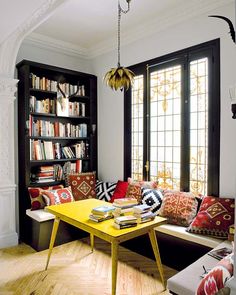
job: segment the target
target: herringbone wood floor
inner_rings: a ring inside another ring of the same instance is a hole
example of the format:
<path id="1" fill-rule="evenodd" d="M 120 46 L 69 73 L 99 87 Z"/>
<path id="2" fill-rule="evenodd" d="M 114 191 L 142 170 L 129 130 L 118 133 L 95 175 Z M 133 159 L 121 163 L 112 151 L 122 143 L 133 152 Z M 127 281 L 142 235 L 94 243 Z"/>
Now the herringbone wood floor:
<path id="1" fill-rule="evenodd" d="M 93 253 L 91 252 L 88 239 L 85 238 L 81 240 L 68 243 L 54 248 L 48 270 L 44 271 L 48 251 L 36 252 L 30 247 L 24 244 L 14 247 L 0 250 L 0 294 L 8 295 L 12 294 L 21 295 L 107 295 L 111 294 L 111 267 L 110 244 L 99 239 L 95 239 L 95 249 Z M 163 291 L 156 265 L 154 261 L 119 246 L 119 255 L 117 285 L 117 295 L 152 295 L 156 294 L 167 295 L 169 291 Z M 164 271 L 166 279 L 175 274 L 176 271 L 164 266 Z"/>

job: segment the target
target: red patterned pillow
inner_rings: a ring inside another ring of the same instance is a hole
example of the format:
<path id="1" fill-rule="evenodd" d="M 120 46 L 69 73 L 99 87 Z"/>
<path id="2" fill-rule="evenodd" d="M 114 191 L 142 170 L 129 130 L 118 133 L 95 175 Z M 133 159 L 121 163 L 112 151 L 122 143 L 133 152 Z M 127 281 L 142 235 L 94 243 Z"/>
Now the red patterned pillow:
<path id="1" fill-rule="evenodd" d="M 128 187 L 126 195 L 126 197 L 136 198 L 139 204 L 142 200 L 142 193 L 141 188 L 144 188 L 155 189 L 158 187 L 158 183 L 154 181 L 135 181 L 131 178 L 128 178 Z"/>
<path id="2" fill-rule="evenodd" d="M 93 172 L 89 172 L 87 173 L 71 174 L 69 175 L 69 179 L 70 185 L 72 189 L 72 193 L 75 200 L 80 200 L 84 199 L 95 198 L 96 197 L 95 186 L 96 181 L 95 178 L 95 173 Z"/>
<path id="3" fill-rule="evenodd" d="M 52 205 L 56 205 L 60 204 L 74 201 L 70 186 L 65 188 L 54 190 L 43 190 L 42 193 L 44 199 L 47 206 Z"/>
<path id="4" fill-rule="evenodd" d="M 45 203 L 42 196 L 42 191 L 45 190 L 53 190 L 61 188 L 65 188 L 64 187 L 63 185 L 55 185 L 57 186 L 41 187 L 28 187 L 28 190 L 31 201 L 31 210 L 35 210 L 42 209 L 44 208 L 46 204 Z"/>
<path id="5" fill-rule="evenodd" d="M 115 190 L 113 194 L 110 202 L 112 202 L 113 203 L 115 199 L 123 198 L 127 195 L 126 194 L 128 187 L 128 182 L 124 181 L 120 181 L 120 179 L 117 183 Z"/>
<path id="6" fill-rule="evenodd" d="M 233 274 L 233 258 L 232 254 L 230 254 L 224 258 L 220 261 L 219 261 L 217 265 L 208 272 L 200 282 L 200 283 L 197 289 L 196 295 L 215 295 L 220 290 L 224 287 L 225 283 L 230 279 Z"/>
<path id="7" fill-rule="evenodd" d="M 192 222 L 188 228 L 187 231 L 198 234 L 202 234 L 211 235 L 217 237 L 227 237 L 228 233 L 228 227 L 234 223 L 234 199 L 213 197 L 211 196 L 204 197 L 197 215 Z"/>
<path id="8" fill-rule="evenodd" d="M 183 226 L 187 226 L 191 223 L 197 212 L 197 209 L 198 203 L 194 195 L 190 192 L 176 192 L 175 191 L 171 192 L 165 193 L 163 199 L 161 207 L 159 211 L 159 215 L 167 218 L 168 222 L 168 223 Z"/>

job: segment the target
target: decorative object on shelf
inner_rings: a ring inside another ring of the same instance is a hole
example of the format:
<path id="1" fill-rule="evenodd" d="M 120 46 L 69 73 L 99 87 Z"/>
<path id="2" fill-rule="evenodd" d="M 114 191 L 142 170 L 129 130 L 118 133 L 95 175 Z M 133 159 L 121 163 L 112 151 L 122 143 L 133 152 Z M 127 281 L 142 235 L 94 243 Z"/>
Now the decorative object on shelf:
<path id="1" fill-rule="evenodd" d="M 104 80 L 108 86 L 109 86 L 114 90 L 118 90 L 119 88 L 122 92 L 123 89 L 128 90 L 129 88 L 133 83 L 134 78 L 135 74 L 130 70 L 120 65 L 120 31 L 121 15 L 122 13 L 126 14 L 130 9 L 130 4 L 131 0 L 126 0 L 128 6 L 127 10 L 122 9 L 119 0 L 118 1 L 118 59 L 117 68 L 113 68 L 105 74 Z"/>
<path id="2" fill-rule="evenodd" d="M 236 119 L 236 83 L 235 85 L 230 87 L 229 90 L 230 97 L 231 101 L 231 110 L 233 114 L 232 118 L 235 119 Z"/>

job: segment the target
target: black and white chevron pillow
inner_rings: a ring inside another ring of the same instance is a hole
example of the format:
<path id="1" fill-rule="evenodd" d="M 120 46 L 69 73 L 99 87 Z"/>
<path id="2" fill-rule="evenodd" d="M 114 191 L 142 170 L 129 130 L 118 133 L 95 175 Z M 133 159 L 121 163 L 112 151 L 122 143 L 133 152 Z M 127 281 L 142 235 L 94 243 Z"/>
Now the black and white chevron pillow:
<path id="1" fill-rule="evenodd" d="M 162 193 L 160 190 L 154 189 L 143 188 L 141 189 L 142 193 L 142 204 L 146 204 L 152 207 L 151 211 L 154 213 L 158 211 L 160 208 L 162 203 L 163 197 Z"/>
<path id="2" fill-rule="evenodd" d="M 105 182 L 97 180 L 95 187 L 97 198 L 98 199 L 103 200 L 108 202 L 110 201 L 116 187 L 117 183 L 118 182 Z"/>

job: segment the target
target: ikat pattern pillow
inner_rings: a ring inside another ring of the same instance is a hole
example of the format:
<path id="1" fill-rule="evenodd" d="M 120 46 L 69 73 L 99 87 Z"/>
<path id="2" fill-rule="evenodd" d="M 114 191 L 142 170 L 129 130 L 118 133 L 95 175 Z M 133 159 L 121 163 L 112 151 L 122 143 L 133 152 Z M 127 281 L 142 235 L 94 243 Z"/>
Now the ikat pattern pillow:
<path id="1" fill-rule="evenodd" d="M 202 201 L 200 208 L 197 215 L 192 222 L 188 228 L 187 231 L 192 233 L 209 235 L 217 237 L 223 238 L 228 236 L 228 230 L 230 225 L 234 224 L 234 205 L 235 207 L 234 199 L 226 198 L 222 198 L 209 196 L 205 196 Z"/>
<path id="2" fill-rule="evenodd" d="M 112 196 L 115 190 L 117 183 L 118 182 L 105 182 L 97 180 L 95 185 L 96 195 L 97 199 L 102 200 L 109 202 L 110 202 Z"/>
<path id="3" fill-rule="evenodd" d="M 166 217 L 168 223 L 187 227 L 192 221 L 195 216 L 196 216 L 198 203 L 194 195 L 190 192 L 167 192 L 169 193 L 165 193 L 163 199 L 161 207 L 159 211 L 159 215 L 163 217 Z"/>
<path id="4" fill-rule="evenodd" d="M 46 205 L 42 196 L 42 191 L 45 190 L 51 190 L 60 189 L 64 187 L 63 185 L 55 185 L 57 186 L 41 187 L 28 187 L 28 190 L 31 202 L 31 210 L 34 210 L 43 209 Z"/>
<path id="5" fill-rule="evenodd" d="M 145 188 L 154 189 L 158 187 L 158 183 L 153 181 L 135 181 L 131 178 L 128 178 L 128 187 L 126 195 L 126 197 L 136 198 L 139 204 L 140 203 L 142 202 L 142 193 L 141 188 Z"/>
<path id="6" fill-rule="evenodd" d="M 145 205 L 151 206 L 151 210 L 154 214 L 155 213 L 160 209 L 162 202 L 163 196 L 161 191 L 159 190 L 153 189 L 143 188 L 141 189 L 142 193 L 142 204 L 147 204 Z"/>
<path id="7" fill-rule="evenodd" d="M 232 277 L 233 273 L 233 254 L 230 254 L 218 262 L 216 266 L 211 269 L 203 278 L 200 282 L 196 292 L 196 295 L 215 295 L 219 291 L 224 288 L 227 281 Z"/>
<path id="8" fill-rule="evenodd" d="M 69 174 L 69 181 L 72 191 L 73 196 L 76 201 L 85 199 L 94 198 L 96 197 L 95 186 L 95 173 L 93 172 L 89 172 L 85 173 Z"/>
<path id="9" fill-rule="evenodd" d="M 44 199 L 47 206 L 52 205 L 56 205 L 65 203 L 69 202 L 73 202 L 74 200 L 70 187 L 68 187 L 66 188 L 59 189 L 55 190 L 46 190 L 42 191 L 42 195 Z"/>

